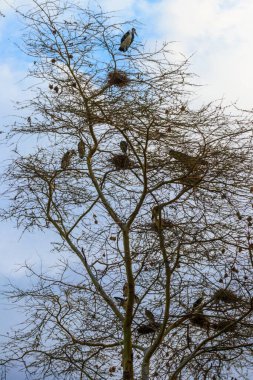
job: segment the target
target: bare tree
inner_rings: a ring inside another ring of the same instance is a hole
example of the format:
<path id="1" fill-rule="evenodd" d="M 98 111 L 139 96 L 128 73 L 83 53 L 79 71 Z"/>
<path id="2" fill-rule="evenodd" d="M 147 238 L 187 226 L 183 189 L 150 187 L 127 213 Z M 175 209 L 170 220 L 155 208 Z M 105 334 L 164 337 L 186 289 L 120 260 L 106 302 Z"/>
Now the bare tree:
<path id="1" fill-rule="evenodd" d="M 4 176 L 9 184 L 10 209 L 3 211 L 3 217 L 16 219 L 18 225 L 27 230 L 52 228 L 60 237 L 55 249 L 69 253 L 69 261 L 59 263 L 58 278 L 28 269 L 36 280 L 31 289 L 11 289 L 9 295 L 26 309 L 28 318 L 24 326 L 7 339 L 1 363 L 6 366 L 18 361 L 33 378 L 86 379 L 122 378 L 126 380 L 139 379 L 231 379 L 238 371 L 240 378 L 247 378 L 247 370 L 252 368 L 252 248 L 252 193 L 253 189 L 252 146 L 252 120 L 251 113 L 225 107 L 218 102 L 197 107 L 191 105 L 192 78 L 187 69 L 188 61 L 176 62 L 167 44 L 148 52 L 136 38 L 126 53 L 119 52 L 120 38 L 126 30 L 139 26 L 134 22 L 116 25 L 113 15 L 49 1 L 43 2 L 34 1 L 34 8 L 22 16 L 26 24 L 25 51 L 35 60 L 30 75 L 39 80 L 34 96 L 26 105 L 28 114 L 13 126 L 12 135 L 36 136 L 38 143 L 29 156 L 19 154 Z"/>

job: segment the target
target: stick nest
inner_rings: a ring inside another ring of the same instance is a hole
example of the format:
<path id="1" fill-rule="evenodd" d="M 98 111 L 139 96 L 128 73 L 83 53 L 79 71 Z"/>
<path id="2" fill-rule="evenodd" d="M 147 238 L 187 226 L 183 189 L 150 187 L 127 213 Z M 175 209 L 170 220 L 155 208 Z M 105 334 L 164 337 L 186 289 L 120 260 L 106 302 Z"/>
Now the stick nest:
<path id="1" fill-rule="evenodd" d="M 208 329 L 210 325 L 209 319 L 203 314 L 201 313 L 197 313 L 199 314 L 194 314 L 190 319 L 191 323 L 196 326 L 200 327 L 204 329 Z"/>
<path id="2" fill-rule="evenodd" d="M 111 86 L 123 87 L 128 85 L 130 81 L 130 80 L 125 72 L 115 70 L 117 71 L 109 72 L 108 75 L 108 85 Z"/>
<path id="3" fill-rule="evenodd" d="M 118 155 L 113 155 L 113 156 L 110 160 L 110 162 L 114 165 L 117 170 L 122 170 L 129 169 L 132 167 L 132 163 L 128 156 L 123 154 L 116 154 Z"/>
<path id="4" fill-rule="evenodd" d="M 149 325 L 142 325 L 138 327 L 137 332 L 141 335 L 145 335 L 150 333 L 154 333 L 156 330 L 157 329 L 153 326 Z"/>
<path id="5" fill-rule="evenodd" d="M 239 299 L 237 295 L 232 291 L 228 289 L 219 289 L 214 293 L 213 298 L 216 302 L 217 302 L 221 301 L 225 303 L 234 303 L 239 301 Z"/>

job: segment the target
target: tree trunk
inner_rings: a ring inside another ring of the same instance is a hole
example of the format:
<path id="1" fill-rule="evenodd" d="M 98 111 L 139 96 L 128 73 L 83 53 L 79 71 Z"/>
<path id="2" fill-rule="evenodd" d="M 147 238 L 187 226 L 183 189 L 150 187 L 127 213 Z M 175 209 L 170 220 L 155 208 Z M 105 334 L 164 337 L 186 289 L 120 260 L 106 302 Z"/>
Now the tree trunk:
<path id="1" fill-rule="evenodd" d="M 134 296 L 135 292 L 134 287 L 134 280 L 132 270 L 132 264 L 130 250 L 129 233 L 128 229 L 123 231 L 124 241 L 125 260 L 127 279 L 128 289 L 126 309 L 125 317 L 123 325 L 124 340 L 123 359 L 123 380 L 134 380 L 133 358 L 132 343 L 132 333 L 131 329 L 132 325 L 132 320 L 134 301 Z"/>
<path id="2" fill-rule="evenodd" d="M 149 380 L 149 362 L 144 361 L 142 365 L 142 367 L 141 380 Z"/>

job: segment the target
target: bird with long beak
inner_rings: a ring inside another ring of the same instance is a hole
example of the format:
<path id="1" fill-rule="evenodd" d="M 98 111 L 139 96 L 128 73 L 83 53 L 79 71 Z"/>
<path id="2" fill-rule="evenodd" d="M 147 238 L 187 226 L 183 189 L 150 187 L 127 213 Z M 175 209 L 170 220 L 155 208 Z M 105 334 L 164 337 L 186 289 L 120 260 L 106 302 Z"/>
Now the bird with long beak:
<path id="1" fill-rule="evenodd" d="M 132 43 L 134 39 L 134 36 L 137 35 L 136 30 L 137 29 L 133 28 L 132 29 L 125 33 L 121 39 L 121 44 L 119 48 L 120 51 L 125 52 L 126 52 Z"/>

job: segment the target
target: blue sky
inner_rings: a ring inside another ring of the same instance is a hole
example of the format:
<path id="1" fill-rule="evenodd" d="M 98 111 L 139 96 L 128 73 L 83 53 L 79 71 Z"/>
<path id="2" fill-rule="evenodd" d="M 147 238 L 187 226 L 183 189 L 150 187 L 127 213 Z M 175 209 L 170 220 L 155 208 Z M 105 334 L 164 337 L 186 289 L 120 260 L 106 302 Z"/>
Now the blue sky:
<path id="1" fill-rule="evenodd" d="M 253 0 L 141 0 L 137 2 L 133 0 L 125 0 L 121 3 L 117 0 L 100 0 L 101 7 L 108 11 L 118 11 L 119 19 L 124 20 L 135 18 L 143 24 L 138 33 L 138 38 L 151 44 L 157 41 L 175 41 L 172 47 L 178 53 L 182 53 L 188 57 L 192 55 L 190 70 L 198 75 L 196 82 L 205 86 L 196 90 L 195 101 L 202 103 L 212 100 L 224 98 L 226 104 L 237 101 L 240 107 L 252 109 L 253 72 L 252 68 L 253 48 L 252 36 L 253 32 Z M 0 81 L 1 85 L 0 98 L 0 130 L 13 119 L 12 115 L 16 113 L 13 106 L 15 102 L 28 95 L 23 91 L 29 86 L 25 79 L 29 63 L 29 59 L 15 46 L 20 42 L 21 34 L 21 25 L 17 20 L 15 12 L 7 3 L 19 5 L 25 4 L 29 6 L 32 0 L 7 0 L 0 0 L 0 10 L 5 14 L 5 18 L 0 17 Z M 17 266 L 25 261 L 32 263 L 43 261 L 45 267 L 52 266 L 58 255 L 50 253 L 50 241 L 54 239 L 54 233 L 48 233 L 24 234 L 21 238 L 21 231 L 17 230 L 12 222 L 1 222 L 0 227 L 0 285 L 6 284 L 8 276 L 19 284 L 25 283 L 25 274 L 22 270 L 17 272 Z M 10 310 L 5 300 L 0 300 L 0 333 L 20 318 L 16 310 Z M 0 170 L 6 165 L 11 154 L 12 146 L 6 146 L 0 141 L 1 146 L 0 155 L 1 159 Z M 88 1 L 78 1 L 82 5 L 86 5 Z M 24 379 L 15 375 L 15 380 Z M 6 380 L 12 380 L 11 376 Z M 90 1 L 90 6 L 94 3 Z"/>

